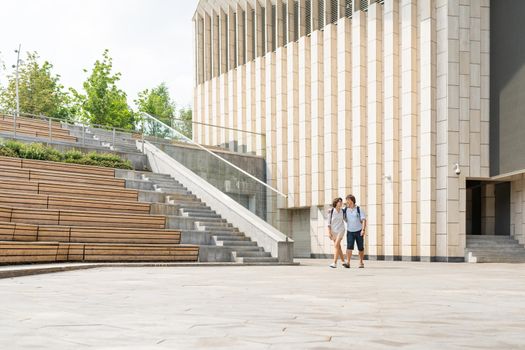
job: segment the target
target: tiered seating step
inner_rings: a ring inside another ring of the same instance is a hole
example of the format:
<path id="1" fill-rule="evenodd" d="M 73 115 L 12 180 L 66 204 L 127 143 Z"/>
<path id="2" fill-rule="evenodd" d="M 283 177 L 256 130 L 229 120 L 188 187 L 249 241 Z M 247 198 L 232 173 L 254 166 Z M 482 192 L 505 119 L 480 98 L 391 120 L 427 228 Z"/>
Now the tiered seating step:
<path id="1" fill-rule="evenodd" d="M 0 206 L 13 206 L 23 208 L 48 209 L 77 210 L 100 211 L 108 212 L 140 214 L 150 214 L 150 204 L 137 202 L 109 199 L 102 200 L 98 199 L 78 198 L 63 196 L 28 193 L 20 193 L 8 191 L 4 191 L 0 189 Z"/>
<path id="2" fill-rule="evenodd" d="M 71 261 L 76 262 L 145 262 L 153 261 L 158 262 L 197 262 L 199 250 L 198 246 L 188 245 L 162 245 L 130 244 L 112 244 L 78 243 L 40 242 L 0 242 L 0 264 L 14 263 L 59 262 Z"/>
<path id="3" fill-rule="evenodd" d="M 120 228 L 100 227 L 61 226 L 53 225 L 41 225 L 0 222 L 0 241 L 21 241 L 25 242 L 38 241 L 54 241 L 64 243 L 122 243 L 145 244 L 179 244 L 181 235 L 180 231 L 173 230 L 155 229 Z"/>
<path id="4" fill-rule="evenodd" d="M 54 225 L 77 226 L 112 227 L 133 228 L 155 228 L 160 229 L 165 228 L 166 220 L 166 216 L 152 215 L 124 214 L 68 210 L 42 209 L 21 208 L 0 206 L 0 222 L 26 223 L 31 224 Z"/>

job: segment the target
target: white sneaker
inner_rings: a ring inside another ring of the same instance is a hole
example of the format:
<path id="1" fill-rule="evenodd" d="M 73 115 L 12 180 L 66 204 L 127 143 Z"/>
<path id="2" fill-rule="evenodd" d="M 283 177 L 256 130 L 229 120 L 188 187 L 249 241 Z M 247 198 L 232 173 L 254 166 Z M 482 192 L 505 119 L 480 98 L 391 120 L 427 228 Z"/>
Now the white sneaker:
<path id="1" fill-rule="evenodd" d="M 337 266 L 337 265 L 333 263 L 328 266 L 331 268 L 336 268 Z"/>

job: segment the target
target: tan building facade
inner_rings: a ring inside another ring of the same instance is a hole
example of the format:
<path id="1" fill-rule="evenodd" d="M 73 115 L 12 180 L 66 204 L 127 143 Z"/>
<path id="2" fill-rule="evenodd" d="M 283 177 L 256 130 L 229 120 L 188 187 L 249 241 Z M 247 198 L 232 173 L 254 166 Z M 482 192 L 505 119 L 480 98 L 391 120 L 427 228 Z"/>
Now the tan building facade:
<path id="1" fill-rule="evenodd" d="M 490 181 L 490 0 L 200 0 L 194 17 L 195 31 L 196 82 L 194 102 L 194 139 L 201 144 L 237 148 L 266 156 L 267 182 L 289 196 L 279 202 L 269 219 L 295 239 L 297 256 L 321 256 L 332 252 L 332 243 L 327 237 L 325 224 L 327 209 L 333 198 L 352 193 L 367 213 L 369 229 L 365 252 L 372 258 L 435 261 L 462 261 L 464 254 L 468 226 L 467 204 L 473 202 L 468 188 L 469 181 Z M 512 218 L 513 224 L 519 223 L 519 234 L 525 233 L 523 202 L 524 180 L 520 177 L 511 186 Z M 483 198 L 490 207 L 490 195 Z"/>

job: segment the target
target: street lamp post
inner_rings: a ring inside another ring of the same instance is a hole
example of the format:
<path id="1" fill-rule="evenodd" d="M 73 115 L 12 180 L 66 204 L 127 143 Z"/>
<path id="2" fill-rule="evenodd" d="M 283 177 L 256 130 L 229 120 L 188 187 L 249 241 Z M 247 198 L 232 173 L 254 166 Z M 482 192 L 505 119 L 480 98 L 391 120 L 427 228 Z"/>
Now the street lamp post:
<path id="1" fill-rule="evenodd" d="M 19 95 L 19 68 L 20 58 L 21 44 L 19 44 L 19 49 L 14 51 L 17 53 L 16 70 L 16 115 L 18 118 L 20 114 Z"/>
<path id="2" fill-rule="evenodd" d="M 14 64 L 12 68 L 16 68 L 15 74 L 16 76 L 15 84 L 16 98 L 16 110 L 15 114 L 13 118 L 13 131 L 15 139 L 16 137 L 16 122 L 17 116 L 18 118 L 20 114 L 19 93 L 19 68 L 20 58 L 21 44 L 19 44 L 19 49 L 14 51 L 17 53 L 17 57 L 16 66 Z"/>

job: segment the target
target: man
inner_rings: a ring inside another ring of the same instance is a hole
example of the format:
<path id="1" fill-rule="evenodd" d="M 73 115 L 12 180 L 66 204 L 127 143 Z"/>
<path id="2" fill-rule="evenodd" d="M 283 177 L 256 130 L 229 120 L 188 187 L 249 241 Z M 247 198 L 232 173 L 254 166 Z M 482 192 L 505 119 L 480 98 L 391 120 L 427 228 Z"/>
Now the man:
<path id="1" fill-rule="evenodd" d="M 350 261 L 354 247 L 354 243 L 357 243 L 357 249 L 358 247 L 360 261 L 359 268 L 364 268 L 364 238 L 366 234 L 366 216 L 364 211 L 358 206 L 356 206 L 356 198 L 350 194 L 346 198 L 346 209 L 345 214 L 347 226 L 347 263 L 342 265 L 346 268 L 350 268 Z"/>

